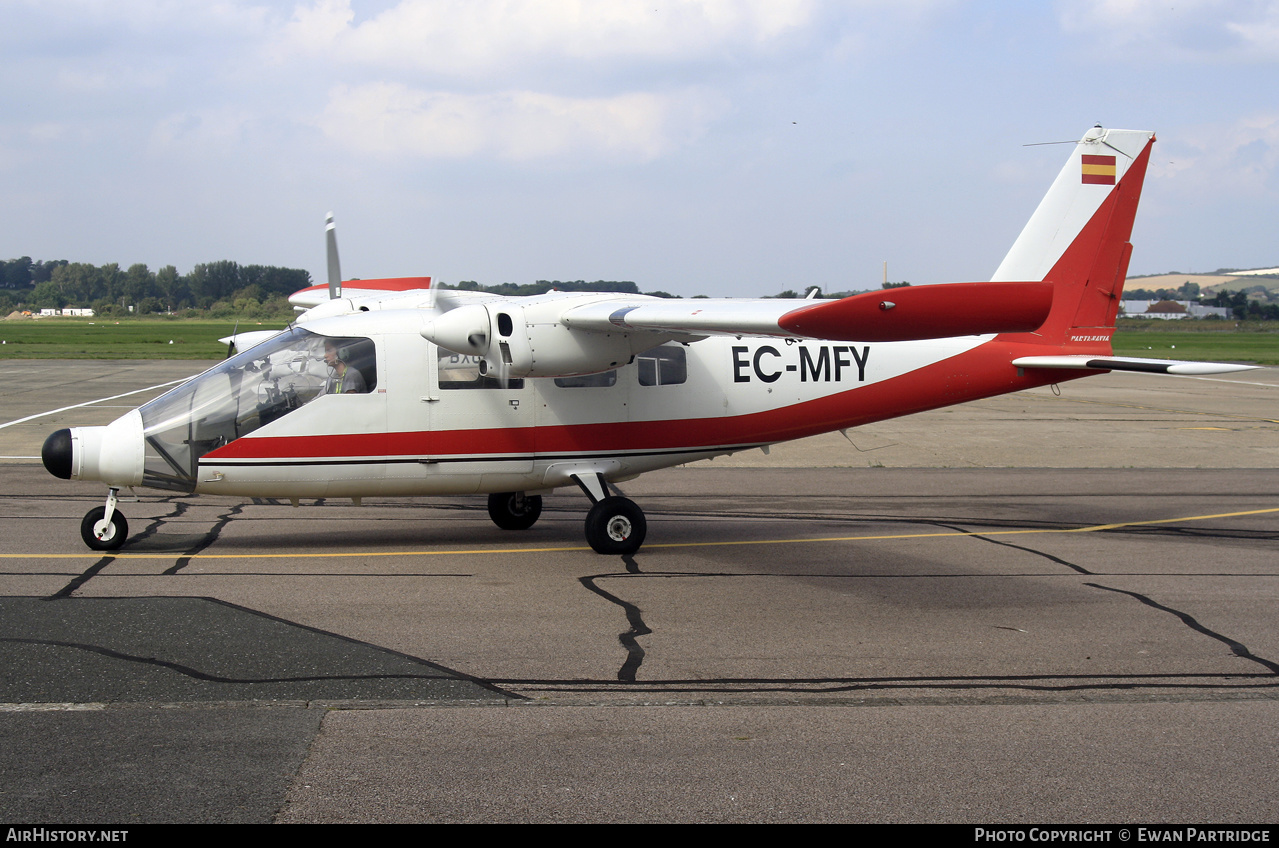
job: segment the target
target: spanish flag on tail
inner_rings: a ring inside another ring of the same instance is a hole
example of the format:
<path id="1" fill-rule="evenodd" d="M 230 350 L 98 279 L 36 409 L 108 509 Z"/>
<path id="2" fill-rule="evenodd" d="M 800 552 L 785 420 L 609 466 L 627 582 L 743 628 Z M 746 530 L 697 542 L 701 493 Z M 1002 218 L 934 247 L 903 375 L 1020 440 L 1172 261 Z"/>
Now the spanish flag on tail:
<path id="1" fill-rule="evenodd" d="M 1116 157 L 1112 155 L 1082 155 L 1082 184 L 1116 185 Z"/>

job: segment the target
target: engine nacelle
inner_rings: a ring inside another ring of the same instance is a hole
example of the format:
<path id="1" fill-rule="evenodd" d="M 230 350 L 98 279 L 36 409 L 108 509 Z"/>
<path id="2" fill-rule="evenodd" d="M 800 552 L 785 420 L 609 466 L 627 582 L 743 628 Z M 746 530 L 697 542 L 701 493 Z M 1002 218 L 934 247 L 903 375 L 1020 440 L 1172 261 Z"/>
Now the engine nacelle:
<path id="1" fill-rule="evenodd" d="M 625 365 L 639 352 L 666 341 L 668 336 L 649 333 L 601 332 L 570 329 L 561 322 L 561 315 L 569 305 L 558 299 L 542 303 L 515 304 L 499 302 L 467 305 L 448 311 L 425 326 L 420 333 L 423 337 L 448 350 L 484 358 L 493 373 L 516 377 L 557 377 L 596 373 Z"/>

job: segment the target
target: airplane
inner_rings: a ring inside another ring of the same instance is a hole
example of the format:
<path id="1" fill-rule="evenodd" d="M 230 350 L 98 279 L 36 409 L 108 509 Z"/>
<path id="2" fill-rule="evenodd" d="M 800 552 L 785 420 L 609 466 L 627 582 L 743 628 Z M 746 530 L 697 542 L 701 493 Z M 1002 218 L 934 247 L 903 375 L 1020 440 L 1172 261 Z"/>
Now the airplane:
<path id="1" fill-rule="evenodd" d="M 328 222 L 329 285 L 303 289 L 291 298 L 301 313 L 285 331 L 234 336 L 239 353 L 106 426 L 60 429 L 43 443 L 42 463 L 57 478 L 104 482 L 109 495 L 81 521 L 82 539 L 93 550 L 116 550 L 127 541 L 129 524 L 117 506 L 120 488 L 140 486 L 185 493 L 299 499 L 487 494 L 489 516 L 500 529 L 529 529 L 541 514 L 543 494 L 577 486 L 590 501 L 584 537 L 600 555 L 633 555 L 647 536 L 646 516 L 636 503 L 608 489 L 646 472 L 964 402 L 1113 371 L 1202 374 L 1247 370 L 1250 366 L 1113 356 L 1111 340 L 1131 251 L 1130 236 L 1155 134 L 1095 126 L 1078 140 L 1058 177 L 989 281 L 902 287 L 832 299 L 667 299 L 633 294 L 562 292 L 520 298 L 436 288 L 429 277 L 342 282 L 332 218 Z"/>

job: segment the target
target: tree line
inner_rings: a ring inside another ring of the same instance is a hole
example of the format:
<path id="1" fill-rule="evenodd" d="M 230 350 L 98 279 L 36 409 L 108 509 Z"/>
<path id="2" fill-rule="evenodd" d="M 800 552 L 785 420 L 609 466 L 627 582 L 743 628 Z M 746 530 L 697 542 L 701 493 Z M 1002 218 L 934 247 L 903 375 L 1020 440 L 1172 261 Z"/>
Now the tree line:
<path id="1" fill-rule="evenodd" d="M 0 313 L 20 308 L 36 311 L 47 308 L 90 307 L 99 315 L 174 313 L 196 310 L 215 317 L 238 315 L 249 317 L 291 317 L 294 313 L 287 300 L 289 294 L 313 284 L 306 270 L 257 265 L 243 265 L 227 260 L 198 264 L 188 274 L 180 274 L 172 264 L 152 272 L 146 264 L 136 263 L 123 270 L 116 262 L 98 266 L 64 260 L 37 261 L 24 257 L 3 261 L 0 276 Z"/>
<path id="2" fill-rule="evenodd" d="M 195 312 L 212 317 L 290 318 L 296 313 L 286 299 L 290 294 L 314 284 L 307 270 L 242 264 L 227 260 L 198 264 L 188 274 L 180 274 L 172 264 L 153 272 L 146 264 L 136 263 L 123 270 L 116 262 L 98 266 L 64 260 L 34 261 L 27 256 L 0 262 L 0 316 L 19 308 L 35 311 L 52 308 L 90 307 L 100 316 L 162 314 Z M 539 280 L 528 284 L 504 283 L 485 285 L 469 279 L 455 284 L 439 283 L 441 288 L 484 292 L 513 297 L 537 295 L 553 290 L 571 292 L 613 292 L 671 298 L 680 297 L 662 290 L 642 292 L 634 281 L 581 281 Z M 792 299 L 805 297 L 814 287 L 799 291 L 788 289 L 768 297 Z M 818 297 L 837 298 L 863 293 L 859 290 L 824 293 L 818 290 Z M 908 281 L 884 283 L 883 289 L 911 286 Z"/>

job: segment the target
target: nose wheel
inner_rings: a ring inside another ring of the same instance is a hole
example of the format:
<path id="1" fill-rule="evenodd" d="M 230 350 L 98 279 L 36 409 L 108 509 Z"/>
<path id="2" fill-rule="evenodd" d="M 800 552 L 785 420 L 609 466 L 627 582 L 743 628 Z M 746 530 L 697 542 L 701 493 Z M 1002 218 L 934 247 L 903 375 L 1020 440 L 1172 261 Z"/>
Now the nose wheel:
<path id="1" fill-rule="evenodd" d="M 111 488 L 105 505 L 91 510 L 84 516 L 81 525 L 82 539 L 90 549 L 101 551 L 115 550 L 121 547 L 128 537 L 128 524 L 124 515 L 116 510 L 117 495 L 118 489 Z"/>

